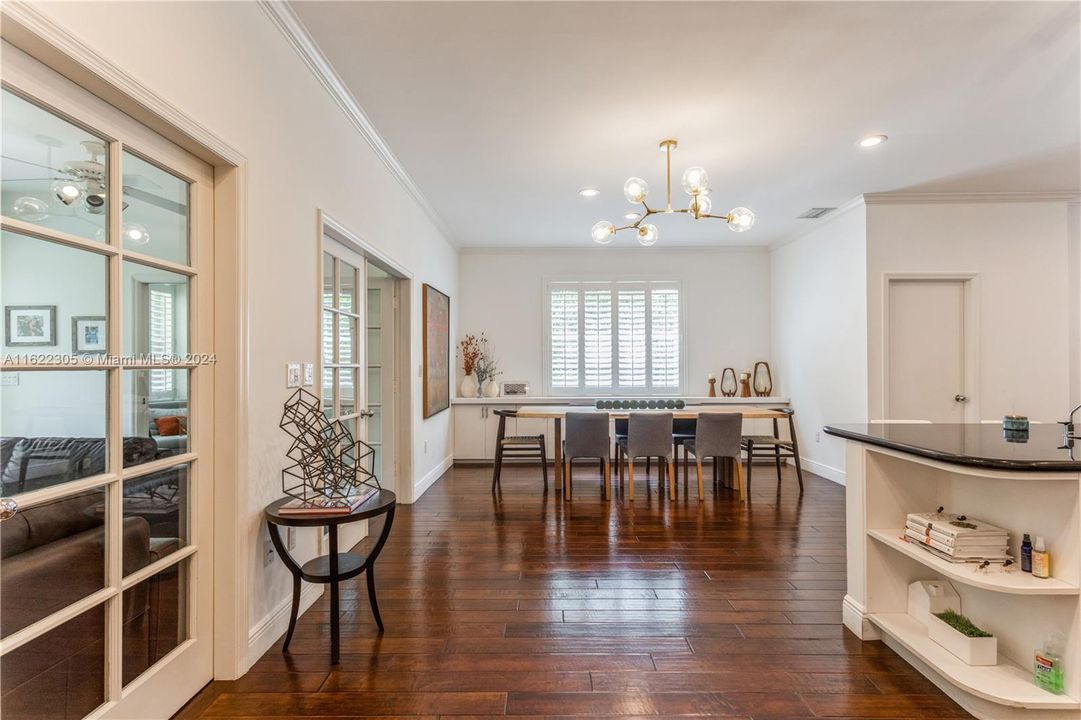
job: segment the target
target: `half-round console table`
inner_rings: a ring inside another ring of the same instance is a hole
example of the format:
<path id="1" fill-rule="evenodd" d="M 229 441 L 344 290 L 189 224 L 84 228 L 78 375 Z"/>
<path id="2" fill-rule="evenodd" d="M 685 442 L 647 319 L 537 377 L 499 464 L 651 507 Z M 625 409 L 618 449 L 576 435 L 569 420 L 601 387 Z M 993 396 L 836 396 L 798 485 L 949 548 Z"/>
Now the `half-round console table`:
<path id="1" fill-rule="evenodd" d="M 389 535 L 393 522 L 396 504 L 396 495 L 388 490 L 382 490 L 350 513 L 338 515 L 308 515 L 280 514 L 279 509 L 292 498 L 283 498 L 266 506 L 265 513 L 271 540 L 282 561 L 293 576 L 293 593 L 289 626 L 283 646 L 283 653 L 287 652 L 295 629 L 298 614 L 302 581 L 330 585 L 331 663 L 338 664 L 340 655 L 339 604 L 339 583 L 366 572 L 367 588 L 374 618 L 381 632 L 384 628 L 377 603 L 374 578 L 374 565 Z M 300 565 L 289 555 L 280 535 L 280 526 L 305 527 L 327 527 L 329 535 L 329 554 L 317 557 Z M 338 553 L 338 526 L 371 518 L 386 515 L 381 534 L 367 556 L 362 558 L 354 553 Z"/>

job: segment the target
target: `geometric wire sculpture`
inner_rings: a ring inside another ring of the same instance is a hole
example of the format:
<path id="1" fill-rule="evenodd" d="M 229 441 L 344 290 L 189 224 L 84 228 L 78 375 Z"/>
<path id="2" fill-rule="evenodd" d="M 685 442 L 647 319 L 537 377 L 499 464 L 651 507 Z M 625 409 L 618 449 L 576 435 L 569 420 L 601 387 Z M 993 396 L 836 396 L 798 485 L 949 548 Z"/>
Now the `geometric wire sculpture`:
<path id="1" fill-rule="evenodd" d="M 284 493 L 305 503 L 316 501 L 329 506 L 339 505 L 348 507 L 353 497 L 361 494 L 365 488 L 382 489 L 374 472 L 374 449 L 362 441 L 354 439 L 346 427 L 339 421 L 329 421 L 323 413 L 319 398 L 301 387 L 285 402 L 280 427 L 294 439 L 286 455 L 293 463 L 282 470 L 282 484 Z"/>

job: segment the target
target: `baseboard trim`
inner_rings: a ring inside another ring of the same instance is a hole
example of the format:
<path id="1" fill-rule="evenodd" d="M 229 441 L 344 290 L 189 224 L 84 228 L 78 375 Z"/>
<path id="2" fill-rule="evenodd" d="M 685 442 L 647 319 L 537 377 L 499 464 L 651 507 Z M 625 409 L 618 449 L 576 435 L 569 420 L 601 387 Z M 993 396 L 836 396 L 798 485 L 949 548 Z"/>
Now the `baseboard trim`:
<path id="1" fill-rule="evenodd" d="M 846 486 L 846 472 L 838 468 L 816 461 L 803 457 L 801 463 L 803 469 L 825 478 L 833 482 L 842 486 Z M 789 464 L 794 463 L 790 459 Z"/>
<path id="2" fill-rule="evenodd" d="M 414 485 L 413 502 L 419 500 L 426 491 L 454 465 L 454 455 L 447 455 L 441 462 L 424 476 L 419 482 Z"/>
<path id="3" fill-rule="evenodd" d="M 876 640 L 880 638 L 880 631 L 866 617 L 865 607 L 846 593 L 842 603 L 842 623 L 861 640 Z"/>
<path id="4" fill-rule="evenodd" d="M 243 672 L 246 673 L 255 663 L 287 630 L 288 626 L 292 599 L 290 594 L 251 629 L 249 633 L 247 653 Z M 324 592 L 325 587 L 320 584 L 314 584 L 303 582 L 302 587 L 299 614 L 302 615 Z"/>

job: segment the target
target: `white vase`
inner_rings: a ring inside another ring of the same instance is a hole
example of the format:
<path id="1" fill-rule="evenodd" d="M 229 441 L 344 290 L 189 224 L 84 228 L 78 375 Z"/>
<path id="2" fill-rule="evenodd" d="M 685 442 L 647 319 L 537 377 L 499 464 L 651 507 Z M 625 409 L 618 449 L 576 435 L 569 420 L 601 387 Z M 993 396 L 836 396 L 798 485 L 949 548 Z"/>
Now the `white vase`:
<path id="1" fill-rule="evenodd" d="M 463 376 L 459 388 L 460 396 L 464 398 L 472 398 L 477 397 L 478 391 L 478 386 L 476 381 L 472 374 Z"/>
<path id="2" fill-rule="evenodd" d="M 489 380 L 485 386 L 483 393 L 486 398 L 495 398 L 499 397 L 500 393 L 499 383 L 494 380 Z"/>

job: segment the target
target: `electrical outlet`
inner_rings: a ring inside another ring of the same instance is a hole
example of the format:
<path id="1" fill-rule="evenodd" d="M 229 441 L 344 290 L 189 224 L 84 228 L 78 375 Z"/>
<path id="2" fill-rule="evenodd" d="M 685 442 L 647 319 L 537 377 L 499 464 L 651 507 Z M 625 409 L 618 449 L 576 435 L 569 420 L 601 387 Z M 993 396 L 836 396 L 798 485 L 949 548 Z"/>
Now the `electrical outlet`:
<path id="1" fill-rule="evenodd" d="M 815 442 L 820 444 L 821 440 L 821 435 L 820 431 L 816 431 L 815 434 Z"/>
<path id="2" fill-rule="evenodd" d="M 303 387 L 310 387 L 314 385 L 314 363 L 303 363 Z"/>
<path id="3" fill-rule="evenodd" d="M 2 372 L 0 375 L 0 386 L 7 387 L 19 386 L 19 374 L 16 372 Z"/>
<path id="4" fill-rule="evenodd" d="M 268 531 L 264 534 L 263 543 L 263 558 L 264 566 L 269 566 L 273 561 L 275 553 L 274 547 L 269 535 Z"/>
<path id="5" fill-rule="evenodd" d="M 299 363 L 287 363 L 287 388 L 295 388 L 300 387 L 301 381 L 301 367 Z"/>
<path id="6" fill-rule="evenodd" d="M 287 549 L 291 551 L 295 550 L 296 544 L 296 528 L 291 526 L 287 528 Z"/>

